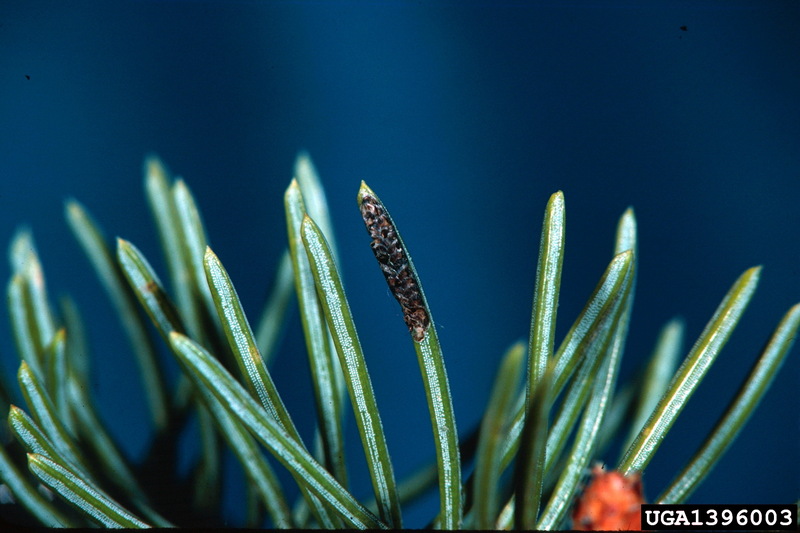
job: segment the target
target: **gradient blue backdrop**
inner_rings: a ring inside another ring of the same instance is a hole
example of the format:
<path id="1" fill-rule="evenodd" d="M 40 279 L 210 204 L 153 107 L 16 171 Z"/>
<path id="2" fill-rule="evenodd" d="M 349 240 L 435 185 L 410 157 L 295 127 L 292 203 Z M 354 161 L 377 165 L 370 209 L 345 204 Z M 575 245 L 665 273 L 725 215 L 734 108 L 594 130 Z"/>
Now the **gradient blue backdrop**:
<path id="1" fill-rule="evenodd" d="M 135 364 L 105 296 L 63 220 L 63 199 L 73 195 L 90 209 L 108 233 L 132 240 L 164 272 L 142 189 L 141 165 L 145 154 L 155 150 L 174 173 L 186 178 L 202 209 L 212 246 L 226 265 L 251 316 L 258 313 L 286 238 L 282 199 L 297 151 L 308 149 L 326 187 L 343 258 L 342 270 L 384 418 L 390 448 L 400 478 L 434 456 L 417 362 L 401 316 L 372 257 L 354 198 L 362 178 L 385 200 L 412 251 L 441 334 L 461 433 L 477 425 L 502 351 L 527 333 L 542 210 L 551 192 L 564 190 L 567 209 L 567 244 L 558 329 L 562 337 L 609 261 L 617 217 L 632 204 L 640 229 L 639 283 L 623 373 L 627 376 L 648 355 L 661 325 L 676 314 L 684 317 L 690 346 L 735 278 L 749 266 L 764 264 L 760 287 L 740 327 L 645 473 L 646 493 L 654 498 L 689 457 L 733 394 L 780 316 L 800 298 L 800 35 L 798 2 L 354 2 L 49 2 L 11 1 L 0 4 L 0 239 L 7 243 L 21 222 L 33 228 L 53 300 L 68 291 L 86 313 L 93 350 L 93 380 L 102 415 L 133 460 L 142 455 L 150 435 Z M 702 503 L 789 503 L 799 498 L 798 354 L 797 348 L 747 428 L 691 501 Z M 274 367 L 274 377 L 306 436 L 311 434 L 310 389 L 296 312 Z M 368 493 L 356 432 L 350 422 L 351 466 L 356 493 Z M 6 381 L 13 382 L 16 360 L 4 312 L 0 350 Z M 435 495 L 409 514 L 408 526 L 423 526 L 437 507 Z M 238 501 L 230 497 L 226 509 L 233 525 L 244 516 Z M 0 279 L 8 279 L 9 266 L 2 262 Z"/>

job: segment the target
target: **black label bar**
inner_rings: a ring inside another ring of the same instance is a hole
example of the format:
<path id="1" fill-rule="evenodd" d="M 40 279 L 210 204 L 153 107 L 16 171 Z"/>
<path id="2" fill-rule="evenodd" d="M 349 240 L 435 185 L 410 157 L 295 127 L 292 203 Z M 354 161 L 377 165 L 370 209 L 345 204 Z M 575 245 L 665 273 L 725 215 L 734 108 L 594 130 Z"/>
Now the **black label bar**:
<path id="1" fill-rule="evenodd" d="M 641 509 L 641 530 L 663 530 L 667 531 L 700 530 L 734 531 L 738 530 L 761 531 L 797 531 L 798 504 L 758 504 L 746 505 L 732 504 L 728 505 L 678 504 L 670 505 L 642 504 Z"/>

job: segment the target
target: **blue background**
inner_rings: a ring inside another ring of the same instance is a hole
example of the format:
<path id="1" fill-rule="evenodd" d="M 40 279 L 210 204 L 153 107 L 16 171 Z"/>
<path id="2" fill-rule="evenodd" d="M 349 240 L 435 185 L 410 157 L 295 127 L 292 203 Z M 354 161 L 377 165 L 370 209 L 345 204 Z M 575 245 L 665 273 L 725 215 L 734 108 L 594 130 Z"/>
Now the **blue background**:
<path id="1" fill-rule="evenodd" d="M 152 150 L 189 183 L 202 210 L 212 246 L 226 266 L 251 317 L 257 316 L 286 240 L 282 198 L 298 150 L 308 149 L 326 187 L 343 261 L 341 266 L 375 387 L 398 478 L 434 457 L 419 369 L 401 315 L 373 259 L 354 198 L 364 178 L 388 206 L 411 250 L 440 331 L 461 433 L 478 424 L 501 353 L 513 341 L 527 336 L 542 211 L 551 192 L 564 190 L 567 210 L 567 241 L 558 329 L 562 339 L 610 259 L 616 220 L 628 205 L 635 207 L 640 233 L 638 288 L 623 370 L 626 377 L 648 356 L 661 325 L 677 314 L 686 320 L 688 349 L 733 281 L 749 266 L 764 264 L 760 286 L 737 331 L 643 477 L 648 498 L 654 498 L 686 462 L 728 402 L 783 313 L 800 299 L 800 35 L 798 2 L 318 2 L 41 2 L 5 1 L 0 10 L 0 237 L 7 243 L 21 222 L 33 229 L 53 300 L 69 291 L 86 315 L 93 349 L 93 380 L 101 414 L 132 459 L 142 456 L 150 435 L 136 367 L 111 307 L 63 219 L 63 199 L 73 196 L 86 205 L 108 232 L 133 241 L 166 276 L 142 188 L 142 158 Z M 747 428 L 690 501 L 701 503 L 789 503 L 799 498 L 798 355 L 796 348 Z M 274 367 L 274 378 L 305 435 L 311 436 L 310 388 L 296 310 Z M 353 421 L 349 423 L 351 477 L 357 494 L 369 493 Z M 0 351 L 6 382 L 12 382 L 17 363 L 5 315 L 0 328 Z M 435 495 L 408 513 L 407 526 L 423 527 L 438 507 Z M 242 520 L 241 504 L 233 495 L 225 505 L 232 525 Z M 0 279 L 9 279 L 9 266 L 3 262 Z M 617 454 L 601 458 L 615 465 Z"/>

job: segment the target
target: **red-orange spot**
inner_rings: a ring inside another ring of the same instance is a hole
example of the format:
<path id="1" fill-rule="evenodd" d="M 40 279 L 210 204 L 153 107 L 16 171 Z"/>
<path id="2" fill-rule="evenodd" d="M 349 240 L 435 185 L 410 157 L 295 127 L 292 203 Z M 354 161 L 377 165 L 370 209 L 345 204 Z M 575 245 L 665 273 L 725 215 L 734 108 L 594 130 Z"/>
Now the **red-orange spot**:
<path id="1" fill-rule="evenodd" d="M 577 502 L 572 512 L 573 529 L 581 531 L 616 530 L 641 531 L 641 503 L 645 504 L 640 474 L 636 473 L 629 476 L 624 476 L 617 471 L 605 472 L 601 466 L 597 465 L 592 470 L 592 479 Z"/>

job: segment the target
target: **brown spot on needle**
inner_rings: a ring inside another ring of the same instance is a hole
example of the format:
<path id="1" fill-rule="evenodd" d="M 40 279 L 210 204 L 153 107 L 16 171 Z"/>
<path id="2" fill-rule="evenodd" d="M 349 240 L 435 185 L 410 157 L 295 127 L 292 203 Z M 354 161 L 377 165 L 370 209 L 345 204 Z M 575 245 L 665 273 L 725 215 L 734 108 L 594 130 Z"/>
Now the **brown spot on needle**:
<path id="1" fill-rule="evenodd" d="M 419 283 L 410 265 L 410 261 L 394 224 L 382 203 L 363 182 L 358 197 L 361 214 L 372 241 L 370 245 L 384 275 L 390 290 L 401 306 L 406 324 L 414 340 L 419 343 L 425 338 L 425 334 L 430 324 L 430 318 L 425 305 Z"/>

